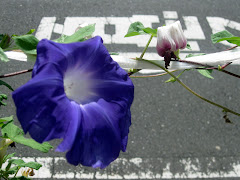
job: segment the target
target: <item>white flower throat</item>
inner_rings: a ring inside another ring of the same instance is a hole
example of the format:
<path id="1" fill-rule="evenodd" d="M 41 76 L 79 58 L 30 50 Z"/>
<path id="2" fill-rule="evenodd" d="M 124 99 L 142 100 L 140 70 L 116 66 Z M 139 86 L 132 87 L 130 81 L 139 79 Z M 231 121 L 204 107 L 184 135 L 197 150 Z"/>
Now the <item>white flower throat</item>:
<path id="1" fill-rule="evenodd" d="M 98 95 L 93 91 L 94 82 L 95 81 L 90 78 L 90 75 L 82 72 L 81 71 L 72 69 L 73 70 L 69 70 L 65 73 L 64 80 L 64 90 L 68 98 L 80 104 L 87 102 L 91 98 Z"/>

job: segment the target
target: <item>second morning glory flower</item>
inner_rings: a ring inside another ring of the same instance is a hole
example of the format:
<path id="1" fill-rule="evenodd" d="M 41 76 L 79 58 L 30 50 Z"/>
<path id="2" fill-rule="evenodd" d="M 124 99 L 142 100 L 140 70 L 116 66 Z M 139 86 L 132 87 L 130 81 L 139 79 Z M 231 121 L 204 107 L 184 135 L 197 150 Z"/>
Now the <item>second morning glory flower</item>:
<path id="1" fill-rule="evenodd" d="M 131 124 L 131 118 L 130 107 L 132 103 L 134 94 L 134 87 L 131 80 L 126 73 L 110 56 L 102 41 L 101 37 L 98 36 L 86 41 L 68 44 L 62 44 L 47 40 L 40 41 L 37 47 L 37 59 L 33 69 L 32 79 L 22 86 L 13 92 L 13 97 L 17 110 L 17 115 L 25 133 L 29 132 L 32 138 L 41 143 L 47 141 L 57 138 L 64 139 L 55 150 L 63 152 L 67 151 L 66 157 L 69 163 L 76 165 L 80 164 L 88 166 L 104 168 L 118 157 L 120 150 L 125 151 L 127 145 L 129 128 Z"/>
<path id="2" fill-rule="evenodd" d="M 164 57 L 165 65 L 165 67 L 169 66 L 169 65 L 171 58 L 176 58 L 174 52 L 179 51 L 177 50 L 186 48 L 187 42 L 186 38 L 184 34 L 181 26 L 180 21 L 176 21 L 176 22 L 167 26 L 163 26 L 158 28 L 157 33 L 157 44 L 156 48 L 159 55 L 163 57 Z"/>

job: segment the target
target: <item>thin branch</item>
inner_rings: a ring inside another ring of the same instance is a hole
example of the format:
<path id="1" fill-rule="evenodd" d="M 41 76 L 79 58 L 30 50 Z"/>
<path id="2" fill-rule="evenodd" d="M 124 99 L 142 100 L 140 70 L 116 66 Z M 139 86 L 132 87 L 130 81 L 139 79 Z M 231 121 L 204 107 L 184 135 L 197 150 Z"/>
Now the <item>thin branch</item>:
<path id="1" fill-rule="evenodd" d="M 166 72 L 171 76 L 180 84 L 187 90 L 192 93 L 192 94 L 205 101 L 209 103 L 222 109 L 226 112 L 228 112 L 234 114 L 238 116 L 240 116 L 240 114 L 227 108 L 227 107 L 220 105 L 203 97 L 194 91 L 186 85 L 181 81 L 173 74 L 166 69 L 160 65 L 154 62 L 146 60 L 143 61 L 146 61 L 157 66 Z"/>
<path id="2" fill-rule="evenodd" d="M 18 75 L 23 74 L 29 72 L 30 72 L 34 69 L 27 69 L 29 70 L 24 70 L 20 71 L 7 74 L 1 75 L 0 74 L 0 78 L 4 78 Z"/>
<path id="3" fill-rule="evenodd" d="M 223 72 L 227 74 L 235 77 L 240 78 L 240 75 L 238 75 L 234 73 L 224 70 L 224 68 L 231 64 L 232 63 L 227 63 L 227 64 L 222 66 L 222 68 L 220 68 L 220 69 L 213 66 L 208 65 L 199 63 L 197 62 L 190 61 L 184 60 L 177 60 L 180 62 L 188 63 L 190 64 L 202 66 L 207 68 L 195 68 L 198 69 L 212 69 L 217 70 L 221 72 Z"/>
<path id="4" fill-rule="evenodd" d="M 234 46 L 225 50 L 225 51 L 234 49 L 235 48 L 239 46 L 237 45 L 235 46 Z"/>

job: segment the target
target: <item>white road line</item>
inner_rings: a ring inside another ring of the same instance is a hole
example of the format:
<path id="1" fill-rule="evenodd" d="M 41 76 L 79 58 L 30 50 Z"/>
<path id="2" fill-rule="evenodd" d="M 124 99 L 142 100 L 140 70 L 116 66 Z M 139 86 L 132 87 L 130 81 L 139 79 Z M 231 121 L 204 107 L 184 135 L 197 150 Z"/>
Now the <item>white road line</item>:
<path id="1" fill-rule="evenodd" d="M 131 158 L 133 159 L 120 158 L 115 161 L 107 168 L 102 170 L 98 169 L 86 168 L 81 166 L 77 166 L 77 167 L 67 164 L 65 158 L 61 157 L 39 157 L 35 158 L 24 158 L 25 162 L 27 162 L 35 160 L 44 166 L 34 173 L 37 174 L 32 178 L 51 178 L 58 179 L 62 178 L 69 179 L 75 178 L 92 179 L 160 179 L 180 179 L 201 178 L 205 179 L 214 178 L 224 178 L 229 177 L 236 178 L 240 178 L 240 157 L 218 157 L 184 158 L 177 159 L 169 158 L 171 159 L 157 158 Z M 21 169 L 17 175 L 21 175 Z"/>
<path id="2" fill-rule="evenodd" d="M 163 17 L 166 19 L 178 19 L 178 15 L 176 11 L 163 11 Z"/>
<path id="3" fill-rule="evenodd" d="M 130 24 L 134 22 L 139 21 L 143 23 L 145 27 L 151 27 L 155 24 L 159 24 L 159 26 L 164 23 L 160 22 L 158 15 L 132 15 L 132 17 L 65 17 L 65 20 L 63 24 L 58 24 L 56 21 L 56 17 L 43 17 L 40 23 L 35 36 L 39 39 L 45 38 L 50 39 L 53 32 L 54 33 L 68 35 L 72 35 L 80 25 L 86 23 L 91 24 L 95 24 L 95 29 L 94 36 L 99 35 L 103 38 L 105 44 L 125 44 L 123 45 L 131 44 L 136 45 L 139 47 L 145 47 L 147 40 L 148 42 L 149 36 L 147 35 L 142 35 L 141 38 L 137 37 L 133 37 L 123 38 L 126 34 Z M 205 40 L 205 36 L 202 29 L 196 16 L 184 16 L 183 19 L 186 28 L 184 32 L 188 40 Z M 163 15 L 166 20 L 165 21 L 166 25 L 167 24 L 171 23 L 177 20 L 178 16 L 177 11 L 163 11 Z M 112 34 L 105 32 L 105 28 L 110 25 L 114 27 Z M 154 38 L 148 47 L 156 47 L 156 38 Z M 197 41 L 195 43 L 198 47 Z M 199 49 L 196 50 L 199 51 Z"/>

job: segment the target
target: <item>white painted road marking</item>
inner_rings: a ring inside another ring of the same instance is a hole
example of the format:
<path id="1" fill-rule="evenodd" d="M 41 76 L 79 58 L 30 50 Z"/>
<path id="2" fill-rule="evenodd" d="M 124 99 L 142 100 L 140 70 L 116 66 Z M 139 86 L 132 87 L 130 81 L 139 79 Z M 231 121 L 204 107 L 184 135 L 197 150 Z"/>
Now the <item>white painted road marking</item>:
<path id="1" fill-rule="evenodd" d="M 123 158 L 119 158 L 112 163 L 108 168 L 102 170 L 100 169 L 85 168 L 81 166 L 77 166 L 77 167 L 67 164 L 65 158 L 61 157 L 39 157 L 35 158 L 22 158 L 27 162 L 36 160 L 44 166 L 34 173 L 37 174 L 32 178 L 51 178 L 58 179 L 63 178 L 70 179 L 74 178 L 93 179 L 179 179 L 202 178 L 208 179 L 211 178 L 224 178 L 229 177 L 236 178 L 240 178 L 240 157 L 212 157 L 190 158 L 172 158 L 168 159 L 160 158 L 135 158 L 129 159 Z M 68 168 L 68 170 L 63 172 L 63 165 L 65 169 Z M 18 174 L 21 175 L 21 169 Z"/>
<path id="2" fill-rule="evenodd" d="M 95 24 L 95 31 L 94 35 L 100 35 L 103 39 L 105 44 L 135 44 L 139 47 L 145 47 L 147 40 L 148 42 L 149 36 L 142 35 L 141 38 L 137 37 L 133 37 L 123 38 L 127 32 L 129 25 L 134 22 L 139 21 L 143 23 L 147 27 L 152 27 L 153 24 L 165 24 L 160 22 L 159 17 L 155 15 L 134 15 L 131 17 L 66 17 L 64 23 L 60 24 L 56 22 L 56 17 L 43 17 L 38 28 L 36 32 L 36 37 L 39 39 L 48 38 L 46 39 L 51 39 L 52 33 L 56 33 L 60 35 L 62 34 L 66 35 L 70 35 L 74 33 L 77 28 L 82 24 L 86 23 L 91 24 Z M 183 18 L 186 29 L 184 31 L 185 34 L 188 40 L 205 40 L 205 36 L 196 16 L 184 16 Z M 176 21 L 178 17 L 177 11 L 164 11 L 163 14 L 166 19 L 167 24 L 171 22 Z M 113 25 L 115 28 L 115 33 L 111 34 L 106 34 L 105 29 L 106 25 Z M 151 41 L 150 47 L 156 47 L 156 37 Z M 193 51 L 200 51 L 199 48 L 191 47 Z M 191 41 L 193 42 L 199 47 L 197 41 Z"/>

